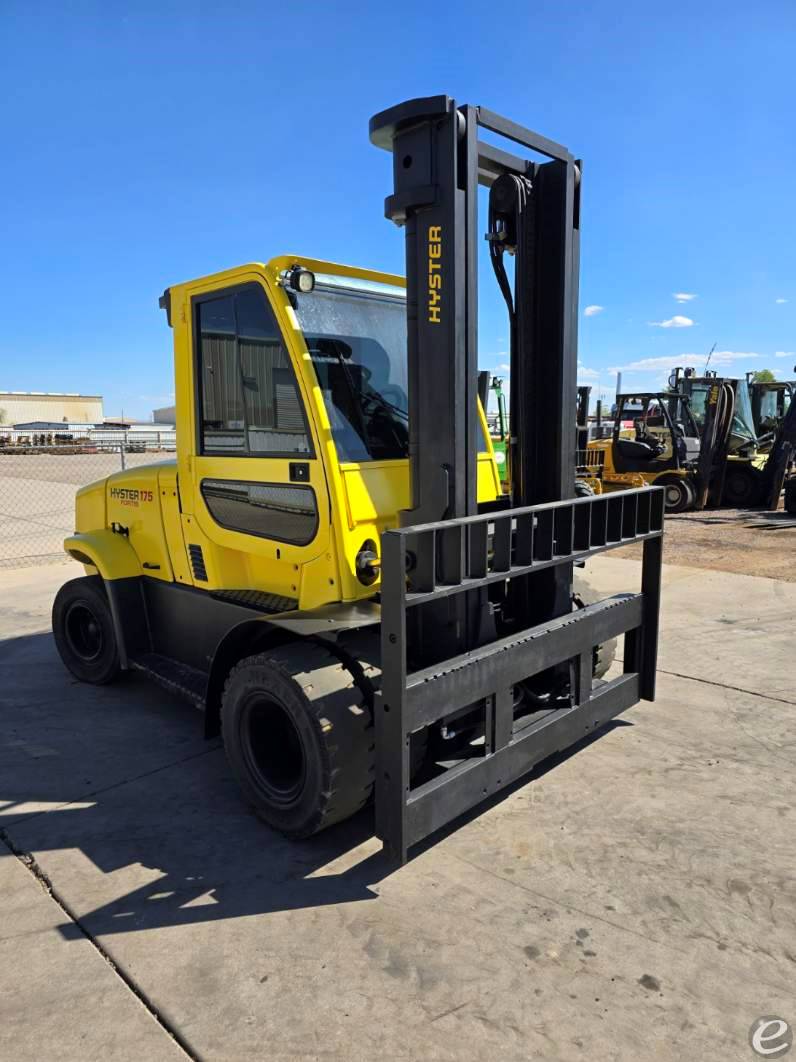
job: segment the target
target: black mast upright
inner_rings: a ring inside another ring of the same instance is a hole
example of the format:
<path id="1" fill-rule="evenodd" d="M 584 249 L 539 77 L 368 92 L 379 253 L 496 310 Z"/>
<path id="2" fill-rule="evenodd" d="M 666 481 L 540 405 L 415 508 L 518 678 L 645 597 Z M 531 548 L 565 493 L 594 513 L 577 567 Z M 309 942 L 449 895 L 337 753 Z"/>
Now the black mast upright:
<path id="1" fill-rule="evenodd" d="M 476 513 L 477 406 L 477 356 L 476 307 L 477 249 L 474 226 L 477 184 L 476 122 L 469 125 L 453 100 L 444 95 L 408 101 L 374 116 L 370 123 L 371 142 L 393 152 L 394 192 L 385 202 L 385 216 L 405 228 L 408 314 L 408 365 L 410 456 L 413 506 L 401 516 L 405 525 Z"/>

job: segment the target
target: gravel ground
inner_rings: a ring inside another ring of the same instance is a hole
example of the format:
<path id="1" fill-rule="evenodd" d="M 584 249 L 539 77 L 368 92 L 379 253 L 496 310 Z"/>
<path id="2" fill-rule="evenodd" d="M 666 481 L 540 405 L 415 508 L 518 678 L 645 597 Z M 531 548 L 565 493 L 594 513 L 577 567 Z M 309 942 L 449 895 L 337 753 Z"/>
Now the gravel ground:
<path id="1" fill-rule="evenodd" d="M 664 562 L 669 564 L 773 578 L 788 582 L 796 582 L 796 518 L 781 509 L 775 512 L 756 510 L 721 509 L 673 515 L 666 518 L 664 541 Z M 622 549 L 621 557 L 641 557 L 641 546 L 629 546 Z"/>

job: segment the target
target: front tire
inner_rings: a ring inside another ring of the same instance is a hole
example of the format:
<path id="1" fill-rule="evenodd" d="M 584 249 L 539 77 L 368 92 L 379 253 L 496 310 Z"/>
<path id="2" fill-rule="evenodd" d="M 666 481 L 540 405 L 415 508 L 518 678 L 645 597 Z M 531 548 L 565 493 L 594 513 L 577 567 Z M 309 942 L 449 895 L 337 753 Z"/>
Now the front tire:
<path id="1" fill-rule="evenodd" d="M 696 493 L 691 482 L 685 477 L 659 477 L 654 484 L 664 487 L 665 505 L 665 511 L 669 514 L 676 514 L 690 510 L 693 506 L 696 499 Z"/>
<path id="2" fill-rule="evenodd" d="M 749 508 L 760 504 L 761 483 L 754 467 L 743 465 L 737 468 L 732 468 L 732 463 L 728 462 L 723 491 L 723 503 L 727 506 L 735 508 Z"/>
<path id="3" fill-rule="evenodd" d="M 375 753 L 372 714 L 352 675 L 336 655 L 317 642 L 294 642 L 242 660 L 231 672 L 224 689 L 221 713 L 222 736 L 229 765 L 244 795 L 260 818 L 287 836 L 298 838 L 309 836 L 354 814 L 367 802 L 373 790 Z"/>
<path id="4" fill-rule="evenodd" d="M 99 685 L 110 683 L 117 678 L 120 670 L 117 642 L 112 618 L 102 580 L 97 576 L 86 576 L 71 580 L 62 586 L 56 595 L 52 612 L 52 625 L 56 647 L 63 662 L 70 672 L 81 681 Z"/>
<path id="5" fill-rule="evenodd" d="M 612 666 L 616 657 L 618 638 L 613 638 L 595 646 L 593 653 L 593 678 L 602 679 Z M 583 576 L 576 574 L 573 577 L 572 596 L 573 611 L 596 603 L 603 599 L 587 582 Z"/>

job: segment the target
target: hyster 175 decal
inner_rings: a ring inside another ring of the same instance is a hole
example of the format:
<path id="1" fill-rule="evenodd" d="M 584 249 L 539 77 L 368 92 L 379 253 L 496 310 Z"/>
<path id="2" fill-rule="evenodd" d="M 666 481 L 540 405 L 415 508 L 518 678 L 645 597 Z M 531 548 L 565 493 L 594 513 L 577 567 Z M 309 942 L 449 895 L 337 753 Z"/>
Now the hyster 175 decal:
<path id="1" fill-rule="evenodd" d="M 441 323 L 441 300 L 442 278 L 441 268 L 442 246 L 442 226 L 429 226 L 428 235 L 428 319 L 429 323 Z"/>
<path id="2" fill-rule="evenodd" d="M 140 502 L 152 502 L 153 498 L 153 490 L 141 490 L 132 488 L 116 487 L 110 487 L 110 499 L 118 501 L 123 505 L 130 506 L 138 506 Z"/>

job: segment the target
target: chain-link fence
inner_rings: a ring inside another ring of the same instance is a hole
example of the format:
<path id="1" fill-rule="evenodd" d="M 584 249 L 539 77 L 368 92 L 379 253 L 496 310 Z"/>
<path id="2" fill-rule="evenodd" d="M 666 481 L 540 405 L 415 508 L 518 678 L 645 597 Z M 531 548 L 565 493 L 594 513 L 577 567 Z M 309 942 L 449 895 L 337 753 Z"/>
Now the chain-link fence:
<path id="1" fill-rule="evenodd" d="M 17 567 L 46 563 L 64 558 L 62 543 L 65 536 L 74 531 L 74 504 L 77 489 L 122 469 L 169 459 L 174 456 L 174 432 L 91 432 L 79 437 L 75 432 L 62 433 L 18 432 L 0 429 L 0 567 Z"/>

